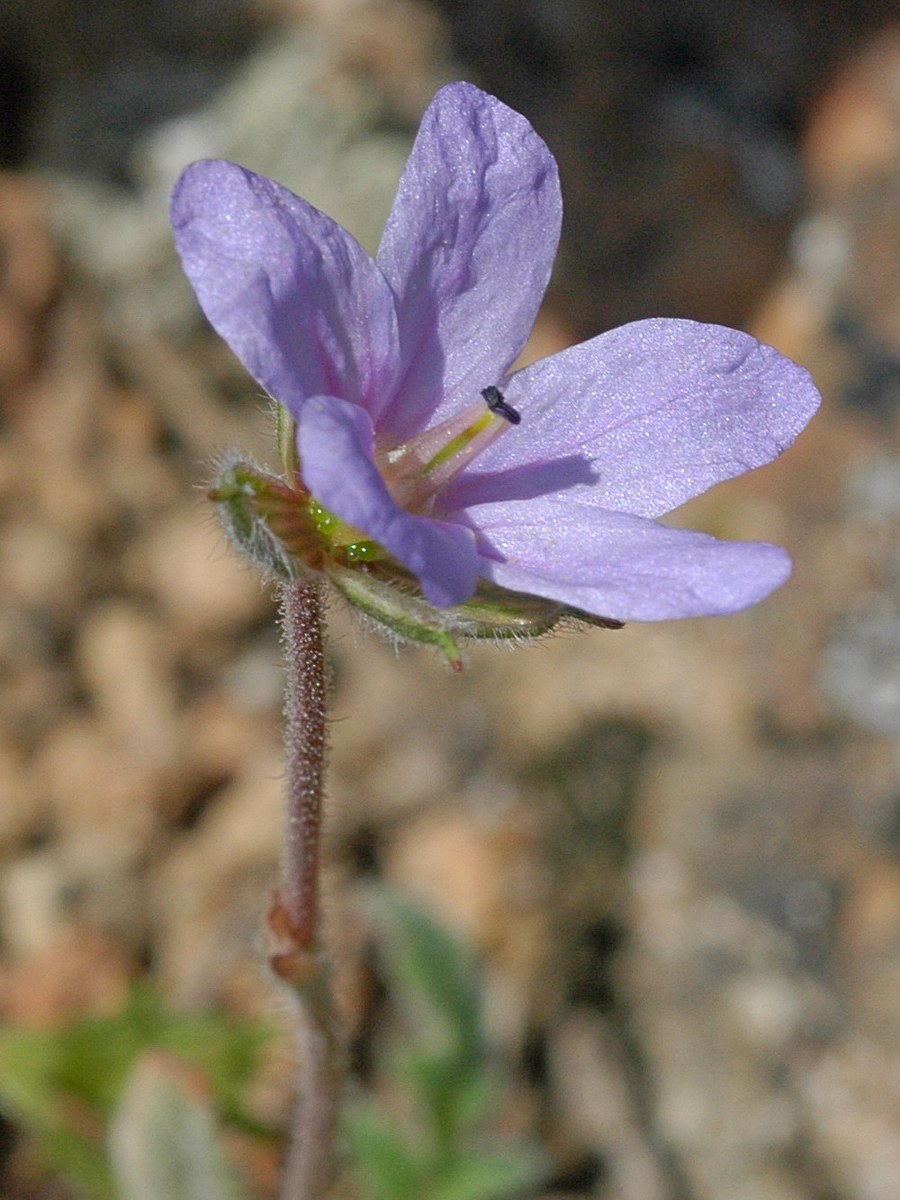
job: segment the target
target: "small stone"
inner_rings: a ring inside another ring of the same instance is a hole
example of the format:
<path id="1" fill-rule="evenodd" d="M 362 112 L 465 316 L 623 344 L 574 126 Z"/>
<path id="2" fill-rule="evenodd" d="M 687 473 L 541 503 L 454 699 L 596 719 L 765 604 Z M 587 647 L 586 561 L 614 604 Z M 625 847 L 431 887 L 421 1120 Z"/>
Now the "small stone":
<path id="1" fill-rule="evenodd" d="M 192 832 L 179 841 L 155 867 L 151 880 L 151 900 L 158 973 L 169 996 L 178 1004 L 201 1005 L 213 1003 L 241 963 L 253 955 L 266 898 L 276 882 L 281 840 L 283 771 L 280 755 L 267 755 L 247 762 L 243 774 L 219 795 Z"/>
<path id="2" fill-rule="evenodd" d="M 79 1019 L 112 1015 L 120 1010 L 125 1002 L 132 969 L 128 956 L 115 940 L 88 926 L 72 925 L 62 929 L 44 946 L 16 962 L 0 982 L 0 1004 L 4 1020 L 21 1027 L 36 1029 L 52 1029 Z"/>
<path id="3" fill-rule="evenodd" d="M 129 551 L 127 568 L 134 584 L 151 590 L 168 615 L 189 638 L 199 633 L 220 632 L 252 623 L 272 608 L 267 591 L 257 575 L 231 551 L 211 511 L 198 503 L 195 507 L 178 511 L 156 526 Z"/>
<path id="4" fill-rule="evenodd" d="M 61 723 L 47 739 L 36 763 L 36 778 L 46 793 L 54 827 L 61 838 L 88 837 L 99 847 L 103 845 L 111 863 L 132 861 L 148 847 L 158 830 L 158 807 L 161 801 L 160 779 L 110 735 L 84 719 L 73 717 Z"/>
<path id="5" fill-rule="evenodd" d="M 175 771 L 180 758 L 180 731 L 173 688 L 175 668 L 170 639 L 163 624 L 155 617 L 126 602 L 108 601 L 92 610 L 82 625 L 77 646 L 77 658 L 91 698 L 106 727 L 134 759 L 153 769 Z"/>

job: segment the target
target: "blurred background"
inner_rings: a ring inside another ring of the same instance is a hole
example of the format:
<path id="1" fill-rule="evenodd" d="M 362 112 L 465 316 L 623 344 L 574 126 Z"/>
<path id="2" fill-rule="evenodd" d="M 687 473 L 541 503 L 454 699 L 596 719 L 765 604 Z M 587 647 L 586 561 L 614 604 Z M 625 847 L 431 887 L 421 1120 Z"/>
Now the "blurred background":
<path id="1" fill-rule="evenodd" d="M 793 553 L 795 576 L 772 600 L 736 618 L 563 634 L 513 653 L 476 647 L 461 678 L 424 651 L 395 652 L 330 608 L 333 710 L 327 889 L 342 1008 L 358 1079 L 389 1093 L 377 1067 L 396 1007 L 375 958 L 367 897 L 375 881 L 421 901 L 478 959 L 484 1045 L 500 1098 L 492 1120 L 502 1133 L 543 1147 L 543 1181 L 518 1195 L 606 1200 L 897 1200 L 900 1183 L 900 32 L 893 3 L 861 0 L 306 0 L 2 0 L 0 23 L 0 1196 L 61 1200 L 93 1194 L 34 1141 L 60 1081 L 48 1074 L 24 1104 L 14 1049 L 44 1053 L 61 1030 L 115 1019 L 143 980 L 171 1013 L 279 1026 L 280 1015 L 259 965 L 257 931 L 279 853 L 281 676 L 272 596 L 229 551 L 201 494 L 219 453 L 236 446 L 272 462 L 269 418 L 256 388 L 204 325 L 170 248 L 166 196 L 180 168 L 198 157 L 230 157 L 295 189 L 374 248 L 422 110 L 443 82 L 469 78 L 527 115 L 559 160 L 566 208 L 558 268 L 527 356 L 533 359 L 638 316 L 677 315 L 744 327 L 809 367 L 824 395 L 823 412 L 780 462 L 694 502 L 678 519 L 721 536 L 778 541 Z M 276 1033 L 242 1091 L 243 1121 L 228 1143 L 257 1196 L 271 1195 L 292 1080 L 286 1037 Z M 99 1145 L 98 1111 L 71 1082 L 52 1118 Z"/>

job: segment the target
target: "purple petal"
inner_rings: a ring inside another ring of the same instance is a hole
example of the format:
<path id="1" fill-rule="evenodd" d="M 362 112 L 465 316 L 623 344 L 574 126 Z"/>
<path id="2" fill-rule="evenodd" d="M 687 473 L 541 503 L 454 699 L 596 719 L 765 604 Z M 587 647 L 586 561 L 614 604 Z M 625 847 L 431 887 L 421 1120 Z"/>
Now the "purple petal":
<path id="1" fill-rule="evenodd" d="M 651 621 L 733 613 L 760 601 L 788 578 L 791 561 L 781 548 L 767 544 L 724 542 L 703 534 L 664 527 L 656 522 L 623 513 L 610 512 L 567 498 L 546 499 L 484 505 L 469 510 L 466 517 L 478 531 L 482 575 L 509 589 L 550 598 L 599 616 L 622 620 Z"/>
<path id="2" fill-rule="evenodd" d="M 529 479 L 539 473 L 543 492 L 567 490 L 569 495 L 602 508 L 652 517 L 669 511 L 717 483 L 767 463 L 788 448 L 816 410 L 820 399 L 806 371 L 745 333 L 683 320 L 653 319 L 627 325 L 539 362 L 512 376 L 504 390 L 507 400 L 521 412 L 522 421 L 487 448 L 442 499 L 442 511 L 477 503 L 529 495 Z"/>
<path id="3" fill-rule="evenodd" d="M 559 238 L 561 200 L 555 160 L 524 117 L 469 84 L 459 83 L 442 88 L 426 111 L 376 258 L 396 295 L 402 354 L 402 384 L 380 427 L 399 441 L 478 398 L 481 389 L 500 380 L 518 355 L 528 337 L 548 281 Z"/>
<path id="4" fill-rule="evenodd" d="M 310 395 L 335 394 L 366 407 L 374 416 L 391 392 L 398 359 L 396 320 L 390 289 L 377 267 L 347 231 L 283 187 L 226 161 L 203 161 L 186 168 L 173 193 L 171 215 L 175 240 L 185 271 L 210 322 L 261 386 L 295 413 Z"/>
<path id="5" fill-rule="evenodd" d="M 468 528 L 406 513 L 395 503 L 373 461 L 373 428 L 368 415 L 359 407 L 334 397 L 320 396 L 306 401 L 298 417 L 298 442 L 303 480 L 319 502 L 336 516 L 382 546 L 418 577 L 426 600 L 440 607 L 462 603 L 472 595 L 477 581 L 478 565 L 474 536 Z"/>

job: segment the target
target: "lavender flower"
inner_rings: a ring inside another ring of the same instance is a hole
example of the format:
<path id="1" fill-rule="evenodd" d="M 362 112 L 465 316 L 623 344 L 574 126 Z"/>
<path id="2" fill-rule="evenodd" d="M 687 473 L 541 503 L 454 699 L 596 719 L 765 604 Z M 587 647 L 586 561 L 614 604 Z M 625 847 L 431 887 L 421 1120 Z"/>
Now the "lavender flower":
<path id="1" fill-rule="evenodd" d="M 281 186 L 226 161 L 199 161 L 185 170 L 173 194 L 172 219 L 179 255 L 206 315 L 260 385 L 288 410 L 295 423 L 302 496 L 314 528 L 317 567 L 366 579 L 413 578 L 431 609 L 465 605 L 503 589 L 605 619 L 648 621 L 735 612 L 762 599 L 789 576 L 786 552 L 769 544 L 728 542 L 662 525 L 655 519 L 719 482 L 769 462 L 789 446 L 817 409 L 818 395 L 805 371 L 740 331 L 682 320 L 656 319 L 631 323 L 510 375 L 528 336 L 548 281 L 559 235 L 561 200 L 554 158 L 523 117 L 474 87 L 461 82 L 441 89 L 425 114 L 374 262 L 346 230 Z"/>

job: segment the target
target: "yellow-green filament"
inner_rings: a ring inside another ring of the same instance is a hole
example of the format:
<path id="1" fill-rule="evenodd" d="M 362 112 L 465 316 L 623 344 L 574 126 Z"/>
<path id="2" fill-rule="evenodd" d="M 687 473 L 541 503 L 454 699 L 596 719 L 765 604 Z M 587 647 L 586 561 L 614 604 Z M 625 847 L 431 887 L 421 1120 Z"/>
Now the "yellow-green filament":
<path id="1" fill-rule="evenodd" d="M 479 434 L 495 423 L 496 418 L 489 410 L 485 413 L 439 450 L 421 470 L 421 476 L 425 476 L 442 464 L 455 456 Z"/>

